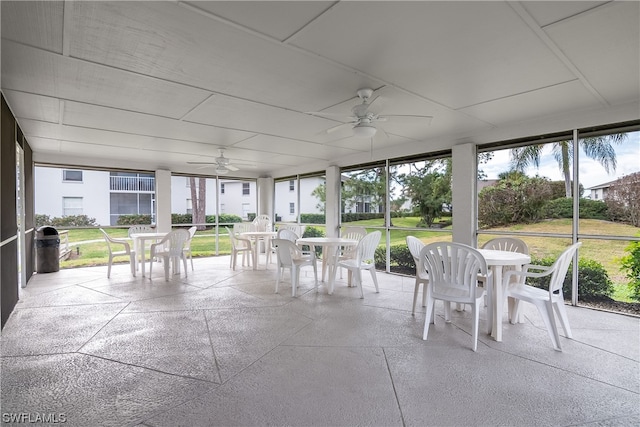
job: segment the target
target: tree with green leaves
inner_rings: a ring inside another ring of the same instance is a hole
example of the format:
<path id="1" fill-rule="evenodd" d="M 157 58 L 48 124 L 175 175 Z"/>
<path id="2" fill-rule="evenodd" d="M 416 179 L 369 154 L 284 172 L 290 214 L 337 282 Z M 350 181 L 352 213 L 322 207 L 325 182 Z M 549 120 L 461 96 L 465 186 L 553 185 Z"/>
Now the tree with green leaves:
<path id="1" fill-rule="evenodd" d="M 433 160 L 429 161 L 412 163 L 410 166 L 410 173 L 399 175 L 398 180 L 403 183 L 403 194 L 410 199 L 414 210 L 421 216 L 421 224 L 427 227 L 432 226 L 435 220 L 441 216 L 444 210 L 444 207 L 451 204 L 451 162 L 449 158 L 444 160 Z"/>
<path id="2" fill-rule="evenodd" d="M 602 165 L 607 173 L 616 171 L 617 162 L 615 150 L 613 145 L 623 143 L 626 139 L 626 134 L 613 134 L 603 136 L 583 138 L 579 140 L 579 144 L 586 156 L 597 161 Z M 565 193 L 566 197 L 571 197 L 572 193 L 571 184 L 571 170 L 573 158 L 573 141 L 560 141 L 553 143 L 552 149 L 554 157 L 563 175 L 565 183 Z M 512 168 L 519 171 L 524 171 L 527 167 L 532 165 L 538 168 L 540 164 L 541 154 L 546 144 L 534 144 L 526 146 L 515 148 L 511 150 L 511 158 Z"/>

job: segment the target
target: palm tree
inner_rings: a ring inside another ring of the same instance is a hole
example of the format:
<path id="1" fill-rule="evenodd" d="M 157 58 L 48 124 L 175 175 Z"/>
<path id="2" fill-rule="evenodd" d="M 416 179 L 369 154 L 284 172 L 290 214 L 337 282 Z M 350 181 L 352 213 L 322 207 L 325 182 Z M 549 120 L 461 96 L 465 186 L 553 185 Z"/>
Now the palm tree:
<path id="1" fill-rule="evenodd" d="M 580 139 L 579 143 L 583 150 L 586 156 L 599 162 L 604 168 L 607 173 L 615 172 L 617 164 L 616 154 L 612 144 L 619 144 L 625 141 L 628 135 L 620 133 L 609 135 Z M 566 197 L 571 197 L 572 193 L 571 188 L 571 169 L 573 154 L 573 141 L 561 141 L 553 143 L 553 154 L 564 176 Z M 524 171 L 528 166 L 533 165 L 537 168 L 540 163 L 540 157 L 545 144 L 535 144 L 517 148 L 511 150 L 511 162 L 513 170 Z"/>

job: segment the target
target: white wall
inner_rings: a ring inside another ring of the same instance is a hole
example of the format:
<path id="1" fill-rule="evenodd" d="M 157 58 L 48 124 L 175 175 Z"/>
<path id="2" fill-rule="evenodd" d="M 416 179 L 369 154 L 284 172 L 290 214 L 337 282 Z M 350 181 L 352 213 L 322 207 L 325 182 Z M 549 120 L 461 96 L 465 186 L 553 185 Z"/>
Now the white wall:
<path id="1" fill-rule="evenodd" d="M 95 219 L 98 224 L 108 226 L 110 221 L 109 172 L 101 171 L 83 171 L 83 182 L 63 182 L 63 169 L 44 167 L 36 167 L 34 175 L 35 189 L 35 214 L 47 214 L 51 217 L 61 217 L 63 213 L 63 197 L 82 197 L 83 214 Z"/>
<path id="2" fill-rule="evenodd" d="M 290 184 L 289 180 L 281 181 L 275 183 L 275 213 L 280 217 L 282 222 L 293 222 L 297 221 L 297 213 L 323 213 L 317 206 L 319 200 L 311 194 L 316 188 L 324 183 L 324 178 L 320 177 L 314 177 L 312 178 L 304 178 L 299 181 L 294 178 L 294 190 L 290 192 Z M 290 214 L 290 203 L 294 203 L 295 209 L 295 214 Z M 300 192 L 300 202 L 298 207 L 298 185 Z"/>
<path id="3" fill-rule="evenodd" d="M 224 194 L 220 194 L 220 200 L 221 208 L 220 213 L 233 214 L 240 216 L 245 220 L 247 220 L 246 213 L 257 213 L 257 206 L 256 181 L 224 180 L 219 181 L 225 186 L 225 190 Z M 243 183 L 249 182 L 250 195 L 242 195 Z M 244 209 L 242 206 L 246 205 Z"/>

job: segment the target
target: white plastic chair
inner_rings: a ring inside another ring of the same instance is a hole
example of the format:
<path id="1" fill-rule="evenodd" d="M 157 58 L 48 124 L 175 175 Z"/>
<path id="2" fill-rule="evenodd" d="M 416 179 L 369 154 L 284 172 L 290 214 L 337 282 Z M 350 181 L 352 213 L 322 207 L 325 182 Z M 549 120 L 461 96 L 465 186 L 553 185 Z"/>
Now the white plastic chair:
<path id="1" fill-rule="evenodd" d="M 516 252 L 525 254 L 529 255 L 529 249 L 526 243 L 522 240 L 518 238 L 508 237 L 498 237 L 500 238 L 495 238 L 488 241 L 481 247 L 484 249 L 499 250 L 512 252 Z"/>
<path id="2" fill-rule="evenodd" d="M 485 293 L 485 288 L 478 286 L 478 275 L 485 276 L 489 282 L 493 277 L 488 271 L 485 259 L 476 249 L 463 244 L 451 242 L 436 242 L 425 246 L 420 253 L 421 262 L 426 263 L 430 278 L 430 284 L 427 288 L 426 311 L 423 340 L 427 340 L 435 300 L 445 301 L 445 320 L 449 320 L 451 302 L 466 304 L 470 304 L 472 308 L 472 327 L 473 351 L 477 351 L 477 345 L 479 318 L 480 303 Z"/>
<path id="3" fill-rule="evenodd" d="M 340 234 L 342 238 L 360 241 L 363 237 L 367 235 L 367 231 L 365 227 L 359 226 L 350 226 L 345 228 L 343 233 Z M 355 258 L 357 246 L 349 246 L 342 248 L 338 261 Z M 349 270 L 348 281 L 349 286 L 352 280 L 351 273 Z M 340 278 L 342 278 L 342 269 Z"/>
<path id="4" fill-rule="evenodd" d="M 184 249 L 186 242 L 189 238 L 189 232 L 184 229 L 175 229 L 167 234 L 163 239 L 156 243 L 150 244 L 150 278 L 152 275 L 152 270 L 155 257 L 156 258 L 162 258 L 163 260 L 165 275 L 165 280 L 169 281 L 169 264 L 171 260 L 174 264 L 177 269 L 179 260 L 183 261 L 185 276 L 187 276 L 187 264 Z"/>
<path id="5" fill-rule="evenodd" d="M 288 268 L 290 271 L 292 290 L 292 297 L 296 297 L 296 290 L 299 283 L 300 269 L 305 266 L 312 266 L 314 271 L 315 285 L 316 292 L 318 292 L 317 267 L 315 253 L 311 252 L 306 254 L 292 241 L 285 239 L 273 239 L 272 242 L 276 248 L 277 258 L 277 273 L 275 289 L 275 293 L 278 293 L 279 282 L 284 274 L 284 269 Z"/>
<path id="6" fill-rule="evenodd" d="M 484 249 L 497 250 L 529 254 L 529 249 L 526 243 L 522 239 L 511 237 L 498 237 L 500 238 L 495 238 L 488 241 L 481 247 Z M 511 270 L 515 270 L 515 266 L 506 266 L 502 268 L 504 272 Z M 521 279 L 520 283 L 524 283 L 524 278 Z M 484 280 L 482 277 L 481 280 L 484 284 Z M 512 284 L 517 284 L 517 282 L 512 282 Z M 509 306 L 513 305 L 510 301 Z M 515 276 L 513 280 L 516 280 Z"/>
<path id="7" fill-rule="evenodd" d="M 295 232 L 298 236 L 302 237 L 306 228 L 306 226 L 302 225 L 287 223 L 279 223 L 277 227 L 278 232 L 279 231 L 285 229 L 291 230 L 291 231 Z"/>
<path id="8" fill-rule="evenodd" d="M 423 286 L 423 293 L 422 306 L 426 307 L 426 288 L 429 283 L 429 276 L 424 262 L 421 262 L 420 253 L 425 244 L 415 236 L 407 236 L 406 239 L 407 245 L 416 265 L 415 285 L 412 311 L 412 315 L 415 315 L 415 308 L 421 283 Z"/>
<path id="9" fill-rule="evenodd" d="M 272 225 L 271 218 L 267 215 L 258 215 L 252 222 L 255 228 L 255 231 L 271 231 L 272 229 Z"/>
<path id="10" fill-rule="evenodd" d="M 285 239 L 294 242 L 294 243 L 300 238 L 298 234 L 291 230 L 286 228 L 278 230 L 276 238 L 281 239 Z"/>
<path id="11" fill-rule="evenodd" d="M 377 294 L 379 290 L 376 272 L 374 255 L 381 238 L 381 231 L 373 231 L 362 238 L 357 245 L 355 252 L 355 257 L 339 261 L 337 267 L 342 267 L 347 269 L 350 273 L 354 274 L 356 283 L 360 288 L 361 294 L 361 298 L 364 298 L 362 282 L 362 270 L 369 270 L 374 283 Z M 333 271 L 333 280 L 335 280 L 336 267 Z"/>
<path id="12" fill-rule="evenodd" d="M 237 259 L 238 254 L 242 253 L 242 266 L 246 265 L 245 264 L 245 259 L 249 259 L 247 263 L 250 267 L 252 256 L 252 247 L 251 240 L 239 237 L 228 227 L 225 227 L 229 236 L 232 248 L 232 252 L 230 262 L 230 267 L 234 270 L 236 269 Z M 248 253 L 248 257 L 246 256 Z"/>
<path id="13" fill-rule="evenodd" d="M 534 304 L 540 313 L 546 326 L 555 350 L 562 351 L 560 340 L 554 313 L 554 309 L 558 316 L 566 337 L 572 339 L 572 333 L 570 328 L 566 311 L 562 288 L 564 280 L 575 253 L 583 243 L 579 242 L 569 247 L 562 253 L 551 267 L 535 265 L 527 265 L 524 271 L 508 271 L 503 278 L 505 284 L 510 283 L 512 276 L 526 278 L 526 277 L 537 278 L 551 276 L 548 290 L 538 288 L 522 283 L 507 288 L 507 297 L 515 299 L 513 306 L 513 313 L 510 313 L 510 320 L 518 319 L 519 302 L 524 301 Z M 536 272 L 530 270 L 538 270 Z"/>
<path id="14" fill-rule="evenodd" d="M 185 244 L 184 250 L 185 254 L 189 259 L 191 264 L 192 270 L 193 272 L 194 270 L 193 261 L 192 257 L 191 248 L 191 243 L 194 236 L 197 230 L 197 226 L 193 226 L 188 229 L 189 234 L 189 238 Z"/>
<path id="15" fill-rule="evenodd" d="M 135 250 L 131 248 L 129 242 L 121 239 L 117 239 L 110 236 L 101 228 L 99 229 L 103 234 L 109 251 L 108 266 L 107 277 L 110 278 L 111 266 L 112 268 L 113 259 L 118 256 L 128 256 L 131 268 L 131 272 L 134 277 L 136 276 L 136 265 Z M 111 244 L 123 245 L 123 250 L 118 251 L 114 251 Z"/>

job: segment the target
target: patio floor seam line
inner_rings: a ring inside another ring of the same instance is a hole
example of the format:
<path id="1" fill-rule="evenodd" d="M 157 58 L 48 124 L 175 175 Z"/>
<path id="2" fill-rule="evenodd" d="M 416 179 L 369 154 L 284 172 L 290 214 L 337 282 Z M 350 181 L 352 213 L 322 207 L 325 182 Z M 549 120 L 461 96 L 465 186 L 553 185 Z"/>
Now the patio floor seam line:
<path id="1" fill-rule="evenodd" d="M 489 346 L 493 350 L 521 359 L 550 368 L 556 370 L 560 371 L 572 376 L 576 376 L 593 381 L 628 392 L 635 394 L 640 396 L 640 390 L 638 391 L 630 390 L 624 387 L 609 383 L 599 379 L 595 378 L 576 372 L 556 366 L 540 361 L 527 357 L 506 351 L 505 350 Z"/>
<path id="2" fill-rule="evenodd" d="M 403 427 L 406 427 L 406 423 L 404 415 L 396 387 L 393 376 L 391 368 L 389 365 L 389 361 L 384 346 L 381 347 L 382 350 L 389 377 L 392 387 L 395 399 L 400 415 Z"/>
<path id="3" fill-rule="evenodd" d="M 131 303 L 129 302 L 121 309 L 107 321 L 90 337 L 79 347 L 76 351 L 80 353 L 83 347 L 84 347 L 103 330 L 115 319 L 122 313 L 122 311 L 126 309 Z"/>
<path id="4" fill-rule="evenodd" d="M 121 365 L 133 367 L 150 371 L 155 372 L 162 374 L 181 378 L 186 379 L 198 381 L 217 386 L 222 385 L 213 381 L 208 380 L 187 375 L 183 375 L 175 373 L 169 372 L 164 371 L 156 368 L 152 368 L 147 366 L 138 365 L 134 363 L 125 362 L 94 354 L 78 351 L 76 354 L 84 355 L 90 357 L 92 357 L 106 361 L 119 364 Z"/>
<path id="5" fill-rule="evenodd" d="M 220 372 L 220 368 L 217 357 L 214 344 L 211 337 L 212 336 L 212 332 L 210 328 L 206 313 L 203 309 L 201 313 L 204 319 L 206 329 L 213 357 L 217 375 L 222 385 L 222 377 Z"/>

